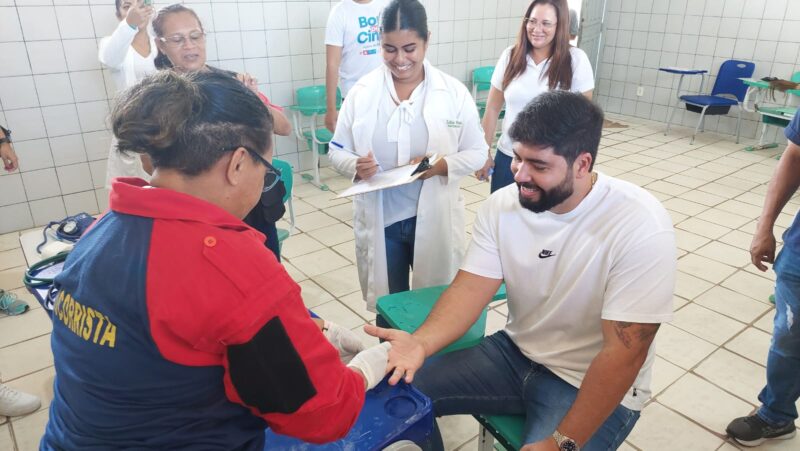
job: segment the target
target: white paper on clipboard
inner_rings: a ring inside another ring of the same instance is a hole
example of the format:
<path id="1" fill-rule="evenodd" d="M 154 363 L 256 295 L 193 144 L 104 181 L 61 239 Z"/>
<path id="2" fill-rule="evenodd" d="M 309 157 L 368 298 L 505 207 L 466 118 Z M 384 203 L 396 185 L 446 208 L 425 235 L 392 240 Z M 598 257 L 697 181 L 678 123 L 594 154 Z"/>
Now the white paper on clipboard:
<path id="1" fill-rule="evenodd" d="M 380 171 L 367 180 L 361 180 L 356 183 L 339 194 L 337 198 L 348 197 L 411 183 L 418 179 L 423 173 L 414 173 L 420 164 L 415 164 L 398 167 L 385 171 Z M 438 162 L 441 158 L 438 154 L 428 155 L 428 163 L 432 166 Z"/>

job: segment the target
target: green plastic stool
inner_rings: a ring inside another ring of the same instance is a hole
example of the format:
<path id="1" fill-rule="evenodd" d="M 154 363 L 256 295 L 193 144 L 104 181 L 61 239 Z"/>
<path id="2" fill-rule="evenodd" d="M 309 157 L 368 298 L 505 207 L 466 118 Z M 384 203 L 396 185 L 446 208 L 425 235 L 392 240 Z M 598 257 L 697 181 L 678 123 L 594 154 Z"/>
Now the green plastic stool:
<path id="1" fill-rule="evenodd" d="M 279 252 L 282 248 L 283 241 L 287 239 L 291 234 L 295 225 L 295 218 L 292 201 L 293 179 L 293 174 L 291 165 L 287 162 L 279 159 L 273 158 L 272 165 L 281 172 L 280 178 L 284 184 L 286 192 L 282 199 L 284 204 L 288 203 L 288 209 L 290 217 L 290 229 L 277 228 L 277 233 L 279 244 Z"/>
<path id="2" fill-rule="evenodd" d="M 475 415 L 474 418 L 479 422 L 482 427 L 478 438 L 479 442 L 478 450 L 482 451 L 486 451 L 494 449 L 507 450 L 518 450 L 524 445 L 523 439 L 525 416 L 521 415 Z M 498 443 L 493 444 L 495 438 Z"/>
<path id="3" fill-rule="evenodd" d="M 327 113 L 326 90 L 325 85 L 314 85 L 300 88 L 295 91 L 297 104 L 289 107 L 292 114 L 295 135 L 298 140 L 306 143 L 313 156 L 313 175 L 302 174 L 303 178 L 310 181 L 316 186 L 325 191 L 329 190 L 328 186 L 321 183 L 319 173 L 319 157 L 328 153 L 328 144 L 332 138 L 332 134 L 326 127 L 317 127 L 317 116 Z M 342 99 L 340 91 L 337 87 L 337 98 L 336 103 L 338 111 L 341 105 Z"/>

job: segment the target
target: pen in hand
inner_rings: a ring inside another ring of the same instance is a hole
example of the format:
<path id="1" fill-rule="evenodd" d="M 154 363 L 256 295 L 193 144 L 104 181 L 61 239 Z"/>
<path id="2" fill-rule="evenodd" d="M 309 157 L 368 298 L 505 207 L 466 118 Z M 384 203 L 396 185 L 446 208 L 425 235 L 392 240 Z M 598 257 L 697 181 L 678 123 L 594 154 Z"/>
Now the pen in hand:
<path id="1" fill-rule="evenodd" d="M 363 156 L 352 150 L 346 148 L 339 143 L 332 141 L 329 143 L 337 149 L 351 154 L 358 157 L 356 164 L 356 173 L 357 179 L 361 179 L 365 180 L 371 178 L 376 173 L 383 170 L 379 163 L 370 150 L 367 156 Z"/>

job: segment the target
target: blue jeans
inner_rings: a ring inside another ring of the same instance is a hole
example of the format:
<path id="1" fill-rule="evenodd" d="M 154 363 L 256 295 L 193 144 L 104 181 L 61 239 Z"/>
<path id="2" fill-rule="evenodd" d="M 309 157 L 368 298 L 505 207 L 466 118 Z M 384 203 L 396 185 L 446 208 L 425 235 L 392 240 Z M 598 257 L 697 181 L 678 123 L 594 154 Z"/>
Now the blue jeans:
<path id="1" fill-rule="evenodd" d="M 525 357 L 504 331 L 486 337 L 478 346 L 467 349 L 433 357 L 421 368 L 414 381 L 415 386 L 432 399 L 435 416 L 459 414 L 502 414 L 525 415 L 525 443 L 531 443 L 550 437 L 575 400 L 578 390 L 554 374 L 545 367 Z M 641 413 L 619 405 L 581 449 L 587 451 L 616 450 L 632 430 Z"/>
<path id="2" fill-rule="evenodd" d="M 795 404 L 800 396 L 800 255 L 784 247 L 778 256 L 773 268 L 776 272 L 775 307 L 774 330 L 767 363 L 767 384 L 758 396 L 762 404 L 758 412 L 760 417 L 774 426 L 780 426 L 792 422 L 799 417 Z"/>
<path id="3" fill-rule="evenodd" d="M 498 150 L 495 155 L 494 162 L 495 164 L 493 173 L 491 178 L 490 193 L 492 193 L 510 184 L 515 183 L 513 174 L 510 167 L 512 160 L 513 159 Z"/>
<path id="4" fill-rule="evenodd" d="M 390 294 L 399 292 L 408 291 L 410 286 L 409 279 L 409 271 L 413 266 L 416 221 L 416 217 L 412 217 L 401 221 L 396 222 L 384 228 L 387 263 L 388 282 Z"/>

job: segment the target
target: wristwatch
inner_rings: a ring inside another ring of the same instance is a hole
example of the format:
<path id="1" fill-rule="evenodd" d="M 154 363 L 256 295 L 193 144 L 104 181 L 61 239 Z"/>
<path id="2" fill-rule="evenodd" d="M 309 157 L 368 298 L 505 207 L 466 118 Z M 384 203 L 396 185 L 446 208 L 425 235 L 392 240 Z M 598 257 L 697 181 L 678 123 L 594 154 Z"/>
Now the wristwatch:
<path id="1" fill-rule="evenodd" d="M 557 430 L 555 430 L 552 435 L 558 446 L 560 451 L 580 451 L 580 448 L 576 442 L 572 439 L 562 434 Z"/>
<path id="2" fill-rule="evenodd" d="M 11 131 L 1 126 L 0 125 L 0 130 L 2 130 L 4 134 L 4 137 L 0 138 L 0 144 L 7 143 L 11 143 Z"/>

